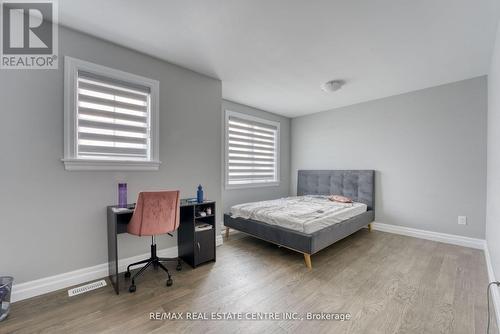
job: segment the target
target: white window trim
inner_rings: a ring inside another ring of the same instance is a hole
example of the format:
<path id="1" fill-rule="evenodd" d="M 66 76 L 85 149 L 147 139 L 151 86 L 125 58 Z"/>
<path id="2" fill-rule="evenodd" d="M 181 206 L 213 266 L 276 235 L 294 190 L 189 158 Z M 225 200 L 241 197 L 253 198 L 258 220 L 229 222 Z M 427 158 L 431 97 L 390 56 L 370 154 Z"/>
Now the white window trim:
<path id="1" fill-rule="evenodd" d="M 140 76 L 70 57 L 65 56 L 64 81 L 64 158 L 62 159 L 66 170 L 108 170 L 121 171 L 125 170 L 134 171 L 151 171 L 158 170 L 161 163 L 159 159 L 159 81 Z M 146 161 L 108 160 L 78 159 L 76 155 L 77 149 L 77 143 L 76 139 L 77 129 L 76 115 L 77 109 L 77 93 L 76 89 L 79 70 L 97 74 L 114 79 L 141 85 L 149 88 L 150 92 L 151 142 L 150 150 L 151 154 L 150 160 Z"/>
<path id="2" fill-rule="evenodd" d="M 224 134 L 225 132 L 224 139 L 225 152 L 224 159 L 224 184 L 226 190 L 239 189 L 253 188 L 272 187 L 276 187 L 280 185 L 280 123 L 275 121 L 268 120 L 263 118 L 257 117 L 242 113 L 229 110 L 225 109 Z M 276 157 L 276 175 L 277 181 L 275 182 L 254 183 L 231 185 L 228 182 L 228 171 L 229 173 L 228 164 L 229 157 L 228 132 L 228 122 L 230 116 L 233 116 L 251 121 L 258 122 L 278 127 L 277 128 L 276 145 L 276 149 L 275 153 Z"/>

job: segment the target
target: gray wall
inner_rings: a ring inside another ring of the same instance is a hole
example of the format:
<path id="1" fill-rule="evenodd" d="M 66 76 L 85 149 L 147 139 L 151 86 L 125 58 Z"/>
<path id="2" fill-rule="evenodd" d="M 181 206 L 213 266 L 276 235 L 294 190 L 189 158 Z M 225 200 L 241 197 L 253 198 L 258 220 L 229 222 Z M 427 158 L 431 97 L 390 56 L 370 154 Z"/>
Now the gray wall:
<path id="1" fill-rule="evenodd" d="M 487 167 L 487 194 L 486 237 L 487 243 L 496 279 L 500 279 L 500 24 L 497 33 L 496 42 L 492 59 L 491 69 L 488 78 L 488 110 Z"/>
<path id="2" fill-rule="evenodd" d="M 0 223 L 0 274 L 12 274 L 18 283 L 107 262 L 106 220 L 105 207 L 117 202 L 117 180 L 125 180 L 129 186 L 129 201 L 135 201 L 138 191 L 157 189 L 180 189 L 182 197 L 194 196 L 198 183 L 202 183 L 209 198 L 221 202 L 221 85 L 219 81 L 80 33 L 60 28 L 60 70 L 8 70 L 0 72 L 0 92 L 2 123 L 0 138 L 2 144 L 0 208 L 2 215 Z M 66 172 L 61 161 L 63 153 L 63 58 L 67 55 L 113 68 L 160 80 L 160 158 L 163 163 L 158 172 Z M 149 252 L 150 239 L 124 235 L 119 240 L 123 257 Z M 158 248 L 176 246 L 176 238 L 161 236 Z"/>
<path id="3" fill-rule="evenodd" d="M 229 101 L 222 100 L 222 111 L 223 115 L 228 110 L 247 114 L 269 120 L 280 122 L 280 185 L 276 186 L 253 188 L 226 190 L 222 181 L 222 193 L 224 212 L 228 212 L 232 205 L 255 201 L 279 198 L 289 196 L 290 178 L 290 119 L 274 114 Z M 224 171 L 222 171 L 222 180 L 224 180 Z M 225 147 L 223 142 L 222 147 Z"/>
<path id="4" fill-rule="evenodd" d="M 328 111 L 292 120 L 292 161 L 291 166 L 292 192 L 296 192 L 296 177 L 298 169 L 376 169 L 376 222 L 391 224 L 484 239 L 485 231 L 487 84 L 485 77 L 481 77 Z M 467 215 L 468 225 L 457 225 L 457 215 Z"/>

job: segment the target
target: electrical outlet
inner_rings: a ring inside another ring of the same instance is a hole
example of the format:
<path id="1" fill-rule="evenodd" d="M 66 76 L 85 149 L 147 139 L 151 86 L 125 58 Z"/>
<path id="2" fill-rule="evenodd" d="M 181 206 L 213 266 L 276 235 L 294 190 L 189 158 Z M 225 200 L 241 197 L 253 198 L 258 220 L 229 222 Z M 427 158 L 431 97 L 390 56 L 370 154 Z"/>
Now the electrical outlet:
<path id="1" fill-rule="evenodd" d="M 461 225 L 467 225 L 467 217 L 465 216 L 458 216 L 458 224 Z"/>

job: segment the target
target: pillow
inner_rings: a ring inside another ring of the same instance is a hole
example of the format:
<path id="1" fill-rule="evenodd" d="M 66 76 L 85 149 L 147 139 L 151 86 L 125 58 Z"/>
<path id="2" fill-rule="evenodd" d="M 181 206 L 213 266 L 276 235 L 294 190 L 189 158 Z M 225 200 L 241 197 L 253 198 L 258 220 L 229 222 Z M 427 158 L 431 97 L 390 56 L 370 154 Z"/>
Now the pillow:
<path id="1" fill-rule="evenodd" d="M 338 195 L 333 195 L 329 197 L 330 202 L 331 201 L 343 203 L 353 203 L 352 199 L 344 196 Z"/>

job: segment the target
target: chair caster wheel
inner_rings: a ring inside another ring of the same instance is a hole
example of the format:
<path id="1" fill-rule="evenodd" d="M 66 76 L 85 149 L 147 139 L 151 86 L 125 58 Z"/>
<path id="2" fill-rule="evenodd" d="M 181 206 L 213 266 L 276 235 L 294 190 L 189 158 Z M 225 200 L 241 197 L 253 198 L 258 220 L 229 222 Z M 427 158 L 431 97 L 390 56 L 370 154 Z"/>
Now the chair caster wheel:
<path id="1" fill-rule="evenodd" d="M 131 273 L 127 271 L 124 275 L 125 278 L 130 278 L 131 277 Z"/>
<path id="2" fill-rule="evenodd" d="M 166 285 L 167 287 L 172 286 L 173 282 L 174 281 L 170 278 L 166 281 Z"/>
<path id="3" fill-rule="evenodd" d="M 181 271 L 182 269 L 182 267 L 180 263 L 176 266 L 176 270 L 178 271 Z"/>
<path id="4" fill-rule="evenodd" d="M 129 288 L 129 292 L 132 293 L 136 292 L 136 286 L 135 285 L 131 285 Z"/>

